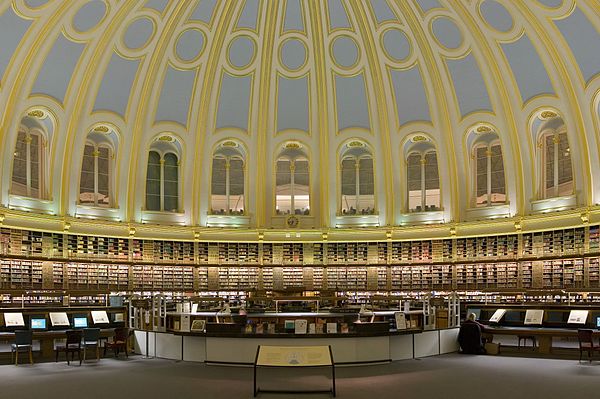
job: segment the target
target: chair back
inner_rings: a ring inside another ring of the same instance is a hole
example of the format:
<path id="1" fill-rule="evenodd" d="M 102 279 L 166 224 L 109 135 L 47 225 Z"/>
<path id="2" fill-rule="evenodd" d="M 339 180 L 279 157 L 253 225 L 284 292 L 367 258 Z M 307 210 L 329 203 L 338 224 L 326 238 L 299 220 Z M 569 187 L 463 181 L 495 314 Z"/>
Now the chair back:
<path id="1" fill-rule="evenodd" d="M 127 341 L 129 334 L 129 328 L 125 327 L 120 327 L 115 329 L 114 341 Z"/>
<path id="2" fill-rule="evenodd" d="M 81 340 L 82 334 L 81 330 L 68 330 L 66 331 L 67 345 L 76 344 L 81 344 Z"/>
<path id="3" fill-rule="evenodd" d="M 579 344 L 586 343 L 594 345 L 593 344 L 593 330 L 589 329 L 578 329 L 578 336 Z"/>
<path id="4" fill-rule="evenodd" d="M 100 336 L 100 328 L 85 328 L 83 331 L 83 337 L 85 342 L 94 342 L 99 340 Z"/>
<path id="5" fill-rule="evenodd" d="M 15 344 L 18 345 L 31 345 L 32 343 L 32 338 L 33 332 L 30 330 L 16 330 L 15 333 Z"/>

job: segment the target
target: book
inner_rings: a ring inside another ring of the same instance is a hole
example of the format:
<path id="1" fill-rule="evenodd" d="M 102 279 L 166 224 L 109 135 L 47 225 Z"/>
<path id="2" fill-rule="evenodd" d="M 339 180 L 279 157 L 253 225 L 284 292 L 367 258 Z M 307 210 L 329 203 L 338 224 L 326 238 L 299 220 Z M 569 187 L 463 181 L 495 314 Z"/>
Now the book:
<path id="1" fill-rule="evenodd" d="M 301 319 L 296 319 L 295 322 L 295 334 L 306 334 L 307 332 L 307 320 Z"/>
<path id="2" fill-rule="evenodd" d="M 322 323 L 316 323 L 315 326 L 315 333 L 319 334 L 323 334 L 324 332 L 324 324 Z"/>
<path id="3" fill-rule="evenodd" d="M 326 325 L 326 329 L 327 333 L 333 333 L 333 334 L 337 333 L 337 323 L 327 323 Z"/>
<path id="4" fill-rule="evenodd" d="M 308 329 L 308 333 L 311 334 L 315 334 L 316 332 L 316 324 L 314 323 L 309 323 Z"/>

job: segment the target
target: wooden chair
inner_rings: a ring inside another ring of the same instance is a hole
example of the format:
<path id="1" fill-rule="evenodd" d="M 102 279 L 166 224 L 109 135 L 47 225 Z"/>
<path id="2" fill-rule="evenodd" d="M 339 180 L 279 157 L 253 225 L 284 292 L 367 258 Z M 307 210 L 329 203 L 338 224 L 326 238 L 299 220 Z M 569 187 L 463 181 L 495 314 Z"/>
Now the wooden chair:
<path id="1" fill-rule="evenodd" d="M 128 348 L 129 328 L 124 327 L 120 327 L 115 329 L 115 333 L 112 342 L 106 342 L 104 349 L 104 355 L 106 355 L 106 351 L 108 348 L 112 349 L 116 357 L 118 357 L 119 352 L 122 348 L 128 358 Z"/>
<path id="2" fill-rule="evenodd" d="M 18 355 L 20 350 L 24 349 L 28 351 L 29 355 L 30 364 L 33 364 L 32 347 L 32 334 L 33 334 L 31 330 L 15 330 L 15 342 L 11 346 L 11 357 L 14 353 L 15 365 L 18 365 Z"/>
<path id="3" fill-rule="evenodd" d="M 592 362 L 593 354 L 596 351 L 600 352 L 600 347 L 594 345 L 593 336 L 593 330 L 589 329 L 579 329 L 578 332 L 579 349 L 580 353 L 579 361 L 581 362 L 583 352 L 587 352 L 588 358 L 590 363 Z"/>
<path id="4" fill-rule="evenodd" d="M 75 359 L 74 358 L 74 354 L 77 353 L 78 355 L 79 364 L 81 365 L 82 361 L 81 354 L 82 330 L 66 330 L 66 343 L 63 345 L 60 344 L 56 346 L 55 351 L 55 361 L 58 362 L 59 352 L 65 352 L 66 356 L 67 364 L 70 364 L 69 357 L 69 353 L 71 353 L 71 360 Z"/>
<path id="5" fill-rule="evenodd" d="M 86 361 L 87 348 L 95 348 L 97 360 L 99 360 L 100 334 L 100 328 L 83 328 L 83 360 Z"/>

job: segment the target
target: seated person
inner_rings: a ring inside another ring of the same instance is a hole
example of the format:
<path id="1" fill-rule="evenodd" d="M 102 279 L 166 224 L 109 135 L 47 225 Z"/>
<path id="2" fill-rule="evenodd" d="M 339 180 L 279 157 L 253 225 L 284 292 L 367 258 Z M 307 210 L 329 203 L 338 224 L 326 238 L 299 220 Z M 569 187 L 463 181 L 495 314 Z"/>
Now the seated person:
<path id="1" fill-rule="evenodd" d="M 461 326 L 459 331 L 458 340 L 462 353 L 471 354 L 486 354 L 482 337 L 482 325 L 476 321 L 476 313 L 470 313 L 465 321 Z"/>

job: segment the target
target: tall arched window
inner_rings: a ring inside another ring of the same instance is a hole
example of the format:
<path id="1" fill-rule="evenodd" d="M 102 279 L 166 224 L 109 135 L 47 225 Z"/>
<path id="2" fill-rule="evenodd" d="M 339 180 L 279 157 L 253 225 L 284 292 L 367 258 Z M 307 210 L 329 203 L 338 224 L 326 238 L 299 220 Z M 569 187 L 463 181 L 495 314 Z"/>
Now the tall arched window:
<path id="1" fill-rule="evenodd" d="M 498 140 L 488 141 L 484 142 L 480 141 L 474 146 L 473 153 L 473 177 L 475 194 L 474 197 L 476 207 L 483 207 L 502 204 L 506 204 L 506 187 L 501 144 Z"/>
<path id="2" fill-rule="evenodd" d="M 217 147 L 213 155 L 211 183 L 211 213 L 222 215 L 243 215 L 245 207 L 245 169 L 244 156 L 237 143 L 230 141 L 226 141 Z"/>
<path id="3" fill-rule="evenodd" d="M 146 187 L 146 210 L 152 211 L 179 212 L 179 165 L 178 156 L 172 152 L 166 152 L 162 153 L 156 150 L 151 150 L 149 154 L 147 170 Z"/>
<path id="4" fill-rule="evenodd" d="M 573 182 L 573 167 L 571 161 L 571 149 L 569 146 L 569 140 L 563 124 L 562 128 L 554 129 L 544 132 L 541 139 L 542 149 L 542 174 L 543 194 L 544 198 L 560 197 L 573 194 L 574 185 Z"/>
<path id="5" fill-rule="evenodd" d="M 111 197 L 110 193 L 112 169 L 112 150 L 107 144 L 98 144 L 94 142 L 89 142 L 85 145 L 81 168 L 79 202 L 81 204 L 105 207 L 111 207 Z"/>
<path id="6" fill-rule="evenodd" d="M 410 212 L 415 212 L 436 211 L 440 209 L 441 200 L 439 174 L 436 151 L 433 149 L 429 149 L 424 151 L 411 152 L 407 158 L 407 176 L 408 198 L 408 206 Z"/>
<path id="7" fill-rule="evenodd" d="M 48 123 L 50 123 L 48 116 L 44 113 L 40 111 L 31 112 L 34 116 L 25 116 L 21 121 L 14 152 L 11 186 L 11 194 L 40 199 L 44 198 L 45 192 L 46 137 L 44 133 L 44 119 Z"/>
<path id="8" fill-rule="evenodd" d="M 279 156 L 276 163 L 276 214 L 281 215 L 293 214 L 300 215 L 310 215 L 310 194 L 309 161 L 300 144 L 292 142 L 286 144 Z"/>
<path id="9" fill-rule="evenodd" d="M 374 177 L 373 158 L 371 152 L 364 143 L 357 141 L 353 141 L 344 146 L 341 158 L 341 211 L 343 215 L 366 214 L 375 214 L 374 184 Z"/>

